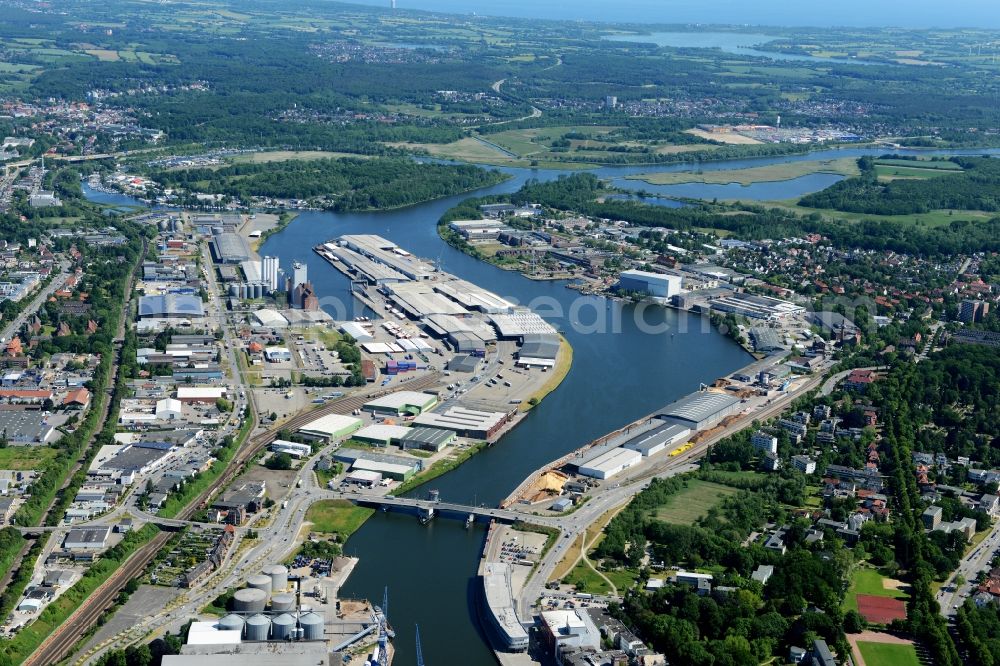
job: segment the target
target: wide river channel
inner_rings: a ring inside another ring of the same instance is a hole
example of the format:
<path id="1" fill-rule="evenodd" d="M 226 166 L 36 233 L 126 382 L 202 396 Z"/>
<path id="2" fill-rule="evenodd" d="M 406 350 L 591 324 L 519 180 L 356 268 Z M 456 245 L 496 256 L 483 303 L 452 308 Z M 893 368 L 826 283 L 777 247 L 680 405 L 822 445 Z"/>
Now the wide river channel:
<path id="1" fill-rule="evenodd" d="M 466 194 L 388 212 L 350 213 L 305 212 L 263 244 L 259 254 L 279 257 L 282 267 L 288 269 L 292 261 L 303 261 L 326 310 L 339 319 L 364 314 L 363 306 L 350 296 L 349 281 L 310 248 L 343 234 L 371 233 L 382 235 L 419 256 L 440 262 L 441 268 L 517 302 L 533 306 L 565 335 L 574 350 L 573 367 L 560 387 L 501 441 L 414 494 L 436 487 L 447 501 L 496 504 L 533 470 L 603 434 L 655 410 L 752 360 L 733 342 L 708 327 L 705 319 L 662 308 L 642 308 L 579 294 L 560 283 L 535 281 L 475 260 L 443 243 L 436 233 L 436 223 L 445 211 L 473 194 Z M 466 530 L 460 521 L 437 520 L 424 527 L 410 516 L 377 513 L 346 543 L 346 554 L 361 558 L 340 596 L 381 601 L 384 586 L 389 588 L 389 617 L 396 631 L 394 664 L 409 666 L 415 663 L 414 626 L 419 623 L 424 656 L 427 663 L 491 666 L 497 662 L 476 621 L 472 591 L 485 531 L 480 525 Z M 688 184 L 682 193 L 623 178 L 633 173 L 728 170 L 786 162 L 884 154 L 885 150 L 849 149 L 824 151 L 800 156 L 661 166 L 607 167 L 590 171 L 620 187 L 642 189 L 662 195 L 705 198 L 788 199 L 827 187 L 841 177 L 795 179 L 747 186 Z M 529 179 L 549 180 L 560 176 L 560 170 L 503 169 L 513 177 L 505 183 L 473 193 L 479 195 L 513 192 Z M 126 196 L 97 193 L 84 185 L 84 193 L 95 202 L 119 205 L 142 205 Z M 735 188 L 721 195 L 718 188 Z"/>

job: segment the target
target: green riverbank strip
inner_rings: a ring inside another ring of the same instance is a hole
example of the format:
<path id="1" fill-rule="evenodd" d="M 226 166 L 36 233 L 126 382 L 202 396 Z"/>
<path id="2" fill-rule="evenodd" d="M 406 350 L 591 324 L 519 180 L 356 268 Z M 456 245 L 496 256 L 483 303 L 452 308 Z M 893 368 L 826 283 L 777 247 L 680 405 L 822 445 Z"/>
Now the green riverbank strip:
<path id="1" fill-rule="evenodd" d="M 860 172 L 855 158 L 838 158 L 836 159 L 790 162 L 742 169 L 724 170 L 711 170 L 700 172 L 658 172 L 628 175 L 625 179 L 642 181 L 654 185 L 667 185 L 693 183 L 706 184 L 727 184 L 736 183 L 746 186 L 754 183 L 783 181 L 820 173 L 842 175 L 846 177 L 857 176 Z"/>

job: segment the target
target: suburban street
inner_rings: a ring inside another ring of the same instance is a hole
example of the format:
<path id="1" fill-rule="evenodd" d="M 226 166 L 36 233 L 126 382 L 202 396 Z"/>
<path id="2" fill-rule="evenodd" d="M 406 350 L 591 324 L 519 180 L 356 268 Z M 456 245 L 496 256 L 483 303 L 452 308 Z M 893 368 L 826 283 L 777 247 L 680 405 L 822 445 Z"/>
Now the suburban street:
<path id="1" fill-rule="evenodd" d="M 0 342 L 6 342 L 17 332 L 29 317 L 33 317 L 43 303 L 56 291 L 64 286 L 69 276 L 66 272 L 69 266 L 68 262 L 63 261 L 53 268 L 54 277 L 50 284 L 35 295 L 31 302 L 23 309 L 19 315 L 4 326 L 0 332 Z"/>
<path id="2" fill-rule="evenodd" d="M 956 611 L 973 592 L 975 587 L 974 582 L 980 573 L 989 571 L 991 562 L 1000 550 L 1000 521 L 996 521 L 988 535 L 962 559 L 956 571 L 951 574 L 935 597 L 941 607 L 941 614 L 950 619 Z M 957 575 L 961 575 L 964 581 L 961 585 L 954 585 Z"/>

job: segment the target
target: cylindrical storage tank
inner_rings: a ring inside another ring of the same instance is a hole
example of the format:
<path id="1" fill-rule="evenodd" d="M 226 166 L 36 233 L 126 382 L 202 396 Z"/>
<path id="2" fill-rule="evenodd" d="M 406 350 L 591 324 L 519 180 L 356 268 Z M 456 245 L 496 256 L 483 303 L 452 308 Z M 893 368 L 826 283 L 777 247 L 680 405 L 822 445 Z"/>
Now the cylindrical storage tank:
<path id="1" fill-rule="evenodd" d="M 245 299 L 249 298 L 248 293 L 248 285 L 243 282 L 240 286 L 240 295 L 241 299 Z"/>
<path id="2" fill-rule="evenodd" d="M 246 613 L 255 612 L 262 612 L 265 608 L 267 597 L 267 593 L 259 589 L 247 588 L 236 591 L 233 597 L 233 607 L 234 611 Z"/>
<path id="3" fill-rule="evenodd" d="M 239 297 L 239 286 L 236 284 L 230 284 L 228 288 L 228 292 L 229 296 L 234 297 Z"/>
<path id="4" fill-rule="evenodd" d="M 293 636 L 295 628 L 295 618 L 290 614 L 284 613 L 274 618 L 271 624 L 271 636 L 272 640 L 290 640 Z"/>
<path id="5" fill-rule="evenodd" d="M 279 564 L 273 564 L 264 567 L 263 574 L 270 576 L 272 583 L 272 591 L 276 591 L 285 590 L 288 586 L 288 570 L 286 566 Z"/>
<path id="6" fill-rule="evenodd" d="M 248 583 L 248 587 L 261 590 L 268 594 L 271 592 L 272 586 L 271 576 L 259 574 L 250 577 L 247 582 Z"/>
<path id="7" fill-rule="evenodd" d="M 324 633 L 324 624 L 322 616 L 313 612 L 309 612 L 300 616 L 299 622 L 303 630 L 303 636 L 304 640 L 322 640 Z"/>
<path id="8" fill-rule="evenodd" d="M 269 636 L 271 623 L 268 617 L 258 614 L 250 617 L 246 622 L 245 629 L 246 629 L 245 638 L 249 641 L 267 641 Z"/>
<path id="9" fill-rule="evenodd" d="M 275 612 L 282 612 L 295 610 L 295 597 L 293 594 L 285 593 L 273 595 L 271 601 L 271 609 Z"/>
<path id="10" fill-rule="evenodd" d="M 254 283 L 254 298 L 259 299 L 263 298 L 263 285 L 260 283 Z"/>
<path id="11" fill-rule="evenodd" d="M 219 630 L 236 630 L 242 633 L 245 624 L 244 619 L 240 616 L 235 614 L 231 614 L 224 617 L 219 621 L 218 626 Z"/>

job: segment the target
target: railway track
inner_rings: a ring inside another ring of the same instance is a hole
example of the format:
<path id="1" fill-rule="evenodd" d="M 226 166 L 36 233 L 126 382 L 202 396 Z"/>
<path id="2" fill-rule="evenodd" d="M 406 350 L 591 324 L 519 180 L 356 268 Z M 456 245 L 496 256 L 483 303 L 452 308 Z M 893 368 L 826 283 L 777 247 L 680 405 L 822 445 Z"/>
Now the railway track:
<path id="1" fill-rule="evenodd" d="M 161 532 L 137 551 L 81 604 L 79 608 L 61 625 L 23 662 L 23 666 L 49 666 L 67 657 L 78 640 L 84 636 L 110 606 L 129 580 L 138 577 L 172 536 L 171 532 Z M 177 519 L 187 520 L 217 492 L 228 484 L 243 471 L 243 466 L 276 438 L 281 429 L 295 430 L 320 417 L 334 413 L 349 414 L 370 400 L 399 390 L 399 385 L 342 398 L 307 412 L 294 416 L 267 432 L 250 438 L 249 444 L 240 449 L 220 477 L 178 514 Z M 442 373 L 435 372 L 404 384 L 407 390 L 419 390 L 431 387 L 438 383 Z"/>

